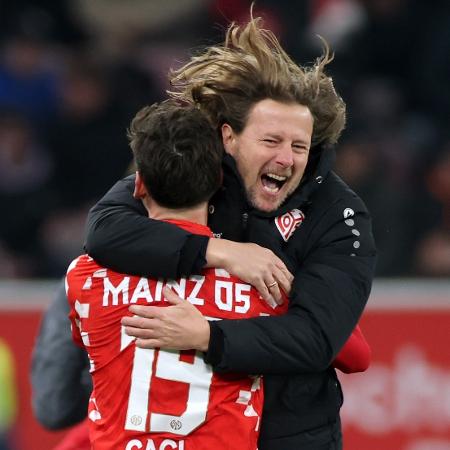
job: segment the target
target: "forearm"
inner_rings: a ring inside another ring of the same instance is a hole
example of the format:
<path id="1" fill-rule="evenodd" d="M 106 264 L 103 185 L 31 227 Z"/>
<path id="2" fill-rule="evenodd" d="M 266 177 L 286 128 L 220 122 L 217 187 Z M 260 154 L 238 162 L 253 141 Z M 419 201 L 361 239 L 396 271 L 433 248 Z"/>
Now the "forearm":
<path id="1" fill-rule="evenodd" d="M 278 317 L 261 317 L 237 321 L 223 321 L 212 323 L 210 343 L 206 358 L 219 371 L 235 371 L 247 373 L 278 374 L 290 374 L 323 371 L 329 366 L 350 335 L 360 317 L 370 291 L 370 280 L 355 280 L 336 270 L 328 274 L 327 281 L 311 274 L 304 274 L 297 281 L 297 285 L 302 287 L 302 293 L 294 291 L 293 296 L 297 297 L 286 315 Z M 335 288 L 334 278 L 340 278 L 339 289 Z"/>
<path id="2" fill-rule="evenodd" d="M 220 372 L 234 372 L 268 374 L 285 374 L 322 371 L 328 367 L 332 359 L 332 349 L 320 336 L 321 334 L 319 329 L 314 330 L 317 338 L 311 337 L 311 329 L 309 321 L 299 317 L 295 318 L 295 326 L 292 325 L 292 315 L 277 317 L 261 317 L 244 320 L 229 320 L 210 323 L 210 341 L 205 360 L 214 366 L 214 370 Z M 297 329 L 293 335 L 293 328 Z"/>

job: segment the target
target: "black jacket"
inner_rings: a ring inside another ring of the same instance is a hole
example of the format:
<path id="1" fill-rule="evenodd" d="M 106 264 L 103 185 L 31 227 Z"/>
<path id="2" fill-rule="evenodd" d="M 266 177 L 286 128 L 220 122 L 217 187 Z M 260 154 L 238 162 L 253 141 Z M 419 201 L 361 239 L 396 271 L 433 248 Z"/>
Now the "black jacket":
<path id="1" fill-rule="evenodd" d="M 376 256 L 370 217 L 362 201 L 330 170 L 334 160 L 334 149 L 324 147 L 308 164 L 305 180 L 281 208 L 272 213 L 257 212 L 247 204 L 242 183 L 230 156 L 224 157 L 224 185 L 210 203 L 209 225 L 215 233 L 226 239 L 254 242 L 271 249 L 281 257 L 295 276 L 288 313 L 279 317 L 261 317 L 244 320 L 225 320 L 212 323 L 210 345 L 206 360 L 213 364 L 215 371 L 236 371 L 265 374 L 265 404 L 259 449 L 324 449 L 333 448 L 342 400 L 342 395 L 335 371 L 329 365 L 350 335 L 362 312 L 370 292 Z M 196 272 L 203 266 L 207 239 L 191 235 L 170 225 L 148 219 L 142 206 L 132 199 L 133 181 L 129 178 L 117 183 L 90 212 L 88 220 L 86 251 L 102 264 L 123 272 L 154 276 L 176 277 Z M 302 211 L 304 219 L 286 243 L 276 225 L 276 219 L 295 208 Z"/>

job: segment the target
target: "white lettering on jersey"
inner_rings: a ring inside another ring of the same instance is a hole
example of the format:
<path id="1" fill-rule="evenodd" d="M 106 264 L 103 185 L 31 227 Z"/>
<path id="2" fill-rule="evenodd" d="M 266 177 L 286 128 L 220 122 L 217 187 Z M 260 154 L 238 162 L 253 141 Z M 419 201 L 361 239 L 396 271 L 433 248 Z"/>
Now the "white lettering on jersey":
<path id="1" fill-rule="evenodd" d="M 219 309 L 225 311 L 231 311 L 233 310 L 238 313 L 246 313 L 250 308 L 250 295 L 246 294 L 251 291 L 251 286 L 243 283 L 234 283 L 230 281 L 220 280 L 216 280 L 215 285 L 215 302 Z"/>
<path id="2" fill-rule="evenodd" d="M 166 286 L 170 288 L 175 291 L 176 294 L 183 299 L 185 299 L 186 287 L 186 279 L 184 278 L 180 278 L 179 281 L 175 280 L 168 280 L 166 284 Z"/>
<path id="3" fill-rule="evenodd" d="M 161 301 L 162 297 L 162 290 L 164 286 L 164 280 L 160 279 L 158 279 L 155 290 L 155 296 L 154 294 L 155 300 L 156 301 Z"/>
<path id="4" fill-rule="evenodd" d="M 87 318 L 89 317 L 89 313 L 90 305 L 87 303 L 81 303 L 77 300 L 76 299 L 74 306 L 76 312 L 77 312 L 78 316 L 80 319 Z M 90 346 L 90 344 L 88 332 L 82 330 L 81 324 L 81 320 L 76 319 L 75 321 L 77 326 L 78 326 L 83 343 L 86 346 Z"/>
<path id="5" fill-rule="evenodd" d="M 192 290 L 187 299 L 191 304 L 199 306 L 203 306 L 205 302 L 204 303 L 204 299 L 200 298 L 197 297 L 198 294 L 205 281 L 205 277 L 204 276 L 194 275 L 189 278 L 189 280 L 194 282 L 195 284 Z"/>
<path id="6" fill-rule="evenodd" d="M 118 286 L 116 287 L 112 284 L 108 277 L 105 277 L 103 280 L 104 289 L 103 302 L 102 306 L 110 306 L 109 299 L 110 293 L 112 297 L 111 305 L 115 306 L 119 305 L 119 294 L 122 297 L 121 304 L 128 304 L 128 293 L 130 277 L 124 277 Z"/>
<path id="7" fill-rule="evenodd" d="M 202 306 L 205 304 L 205 300 L 199 296 L 201 289 L 205 281 L 205 276 L 191 276 L 189 286 L 185 277 L 178 280 L 168 280 L 158 279 L 156 283 L 152 285 L 151 280 L 143 277 L 138 280 L 136 287 L 130 289 L 131 278 L 127 275 L 120 281 L 116 287 L 107 276 L 103 280 L 103 285 L 104 289 L 102 306 L 105 307 L 132 304 L 138 303 L 140 299 L 144 299 L 148 303 L 164 301 L 162 293 L 164 285 L 174 290 L 177 295 L 184 299 L 188 293 L 187 300 L 194 305 Z M 188 287 L 192 287 L 189 293 Z"/>
<path id="8" fill-rule="evenodd" d="M 152 439 L 147 439 L 147 444 L 144 450 L 184 450 L 185 448 L 184 444 L 184 440 L 179 441 L 175 441 L 170 439 L 164 439 L 158 447 Z M 137 439 L 133 439 L 127 443 L 126 450 L 144 449 L 144 443 Z"/>
<path id="9" fill-rule="evenodd" d="M 135 289 L 131 298 L 130 303 L 133 304 L 137 302 L 140 298 L 144 299 L 149 303 L 153 302 L 153 299 L 150 292 L 149 288 L 148 279 L 146 278 L 140 278 L 140 279 Z"/>
<path id="10" fill-rule="evenodd" d="M 230 278 L 230 274 L 224 269 L 220 268 L 215 268 L 215 274 L 217 277 L 221 277 Z"/>

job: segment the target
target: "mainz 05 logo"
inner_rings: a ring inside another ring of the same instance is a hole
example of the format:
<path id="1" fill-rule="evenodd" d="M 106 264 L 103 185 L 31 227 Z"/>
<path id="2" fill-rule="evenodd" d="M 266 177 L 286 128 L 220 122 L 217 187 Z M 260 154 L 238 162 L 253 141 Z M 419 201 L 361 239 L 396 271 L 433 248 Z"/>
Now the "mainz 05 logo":
<path id="1" fill-rule="evenodd" d="M 305 218 L 304 213 L 298 209 L 294 209 L 281 216 L 275 218 L 275 222 L 276 226 L 284 240 L 287 242 L 294 232 L 297 227 L 302 223 Z"/>

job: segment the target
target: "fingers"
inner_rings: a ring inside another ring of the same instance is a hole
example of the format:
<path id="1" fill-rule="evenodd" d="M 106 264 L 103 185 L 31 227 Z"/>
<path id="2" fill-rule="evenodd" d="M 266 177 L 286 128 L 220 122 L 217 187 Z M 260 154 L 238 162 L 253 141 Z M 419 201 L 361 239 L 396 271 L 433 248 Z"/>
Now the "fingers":
<path id="1" fill-rule="evenodd" d="M 173 305 L 179 304 L 184 302 L 173 290 L 166 286 L 165 286 L 162 291 L 163 294 L 166 300 Z"/>
<path id="2" fill-rule="evenodd" d="M 147 329 L 152 329 L 155 327 L 156 323 L 156 319 L 136 316 L 126 316 L 122 318 L 121 322 L 124 327 L 140 328 L 144 329 L 149 328 Z"/>
<path id="3" fill-rule="evenodd" d="M 269 290 L 266 283 L 265 282 L 262 278 L 253 282 L 253 285 L 259 293 L 260 295 L 268 305 L 274 308 L 278 303 L 277 302 Z"/>
<path id="4" fill-rule="evenodd" d="M 288 272 L 289 275 L 286 274 L 286 272 L 278 268 L 274 271 L 273 275 L 273 279 L 278 283 L 277 289 L 278 291 L 282 290 L 288 295 L 289 295 L 291 288 L 293 276 Z M 274 295 L 275 296 L 274 292 L 275 288 L 271 288 L 271 291 Z"/>
<path id="5" fill-rule="evenodd" d="M 147 349 L 160 348 L 164 346 L 164 344 L 161 340 L 157 339 L 136 339 L 135 344 L 137 347 Z"/>
<path id="6" fill-rule="evenodd" d="M 133 305 L 129 307 L 129 311 L 139 316 L 149 318 L 161 318 L 165 313 L 164 308 L 154 306 L 140 305 Z M 175 305 L 180 304 L 185 302 L 167 286 L 165 286 L 162 291 L 165 298 L 170 304 Z"/>
<path id="7" fill-rule="evenodd" d="M 141 317 L 142 318 L 160 318 L 163 316 L 165 308 L 158 307 L 154 306 L 140 305 L 132 305 L 128 308 L 131 313 Z M 123 320 L 127 318 L 125 316 L 125 318 Z"/>
<path id="8" fill-rule="evenodd" d="M 155 319 L 145 319 L 138 317 L 125 317 L 121 320 L 124 327 L 125 334 L 136 339 L 135 343 L 137 347 L 146 348 L 151 348 L 162 347 L 166 345 L 164 337 L 158 327 L 161 324 Z"/>
<path id="9" fill-rule="evenodd" d="M 274 301 L 276 305 L 280 305 L 284 303 L 282 291 L 284 291 L 287 295 L 290 293 L 293 277 L 287 269 L 285 265 L 280 260 L 278 264 L 272 268 L 271 273 L 265 276 L 264 283 L 270 295 L 267 299 L 264 297 L 270 306 L 273 306 L 271 301 Z"/>
<path id="10" fill-rule="evenodd" d="M 130 326 L 125 326 L 124 329 L 126 335 L 139 339 L 150 339 L 154 338 L 153 334 L 153 330 L 148 329 L 144 329 Z"/>
<path id="11" fill-rule="evenodd" d="M 268 290 L 272 297 L 275 303 L 275 304 L 268 303 L 270 304 L 268 305 L 274 307 L 274 306 L 283 304 L 284 300 L 281 292 L 279 283 L 276 281 L 273 282 L 268 284 Z"/>
<path id="12" fill-rule="evenodd" d="M 281 259 L 278 258 L 272 271 L 273 279 L 275 281 L 277 281 L 279 289 L 271 289 L 272 293 L 277 300 L 278 297 L 278 291 L 280 289 L 284 291 L 288 295 L 289 295 L 294 277 L 289 271 L 284 263 Z M 275 290 L 277 292 L 272 292 Z"/>

